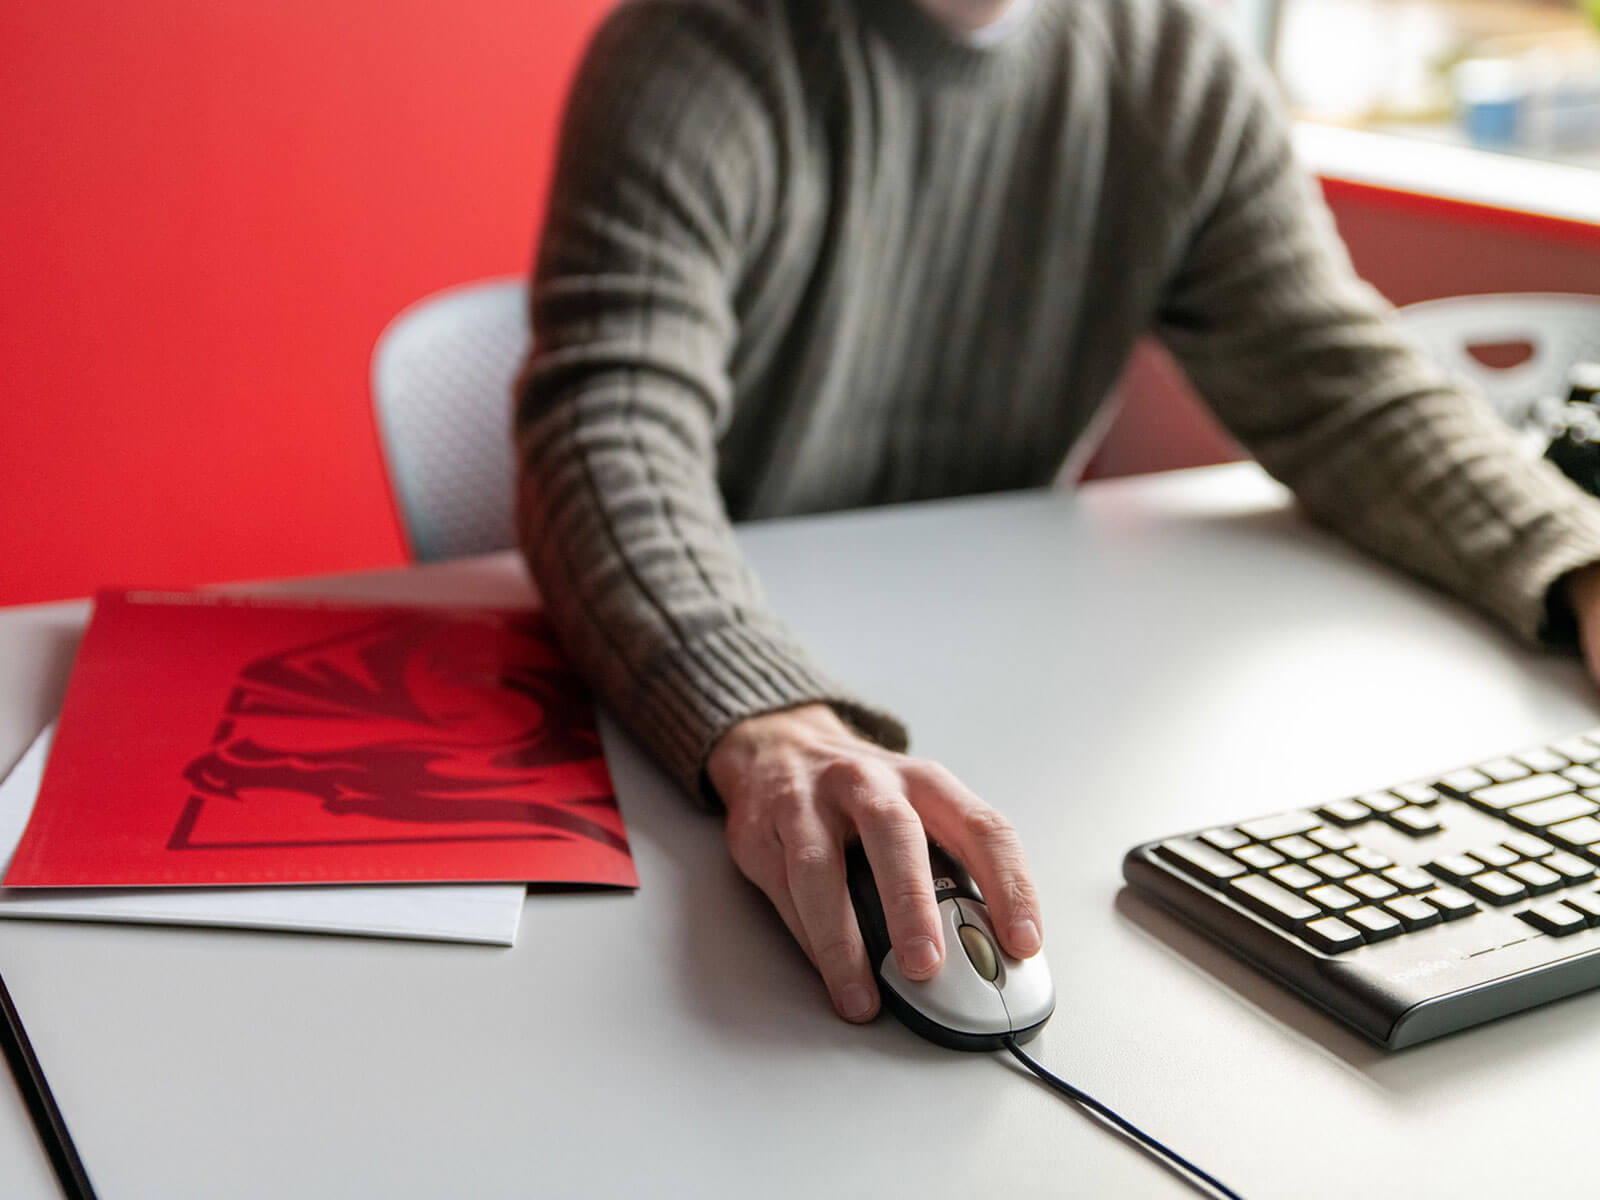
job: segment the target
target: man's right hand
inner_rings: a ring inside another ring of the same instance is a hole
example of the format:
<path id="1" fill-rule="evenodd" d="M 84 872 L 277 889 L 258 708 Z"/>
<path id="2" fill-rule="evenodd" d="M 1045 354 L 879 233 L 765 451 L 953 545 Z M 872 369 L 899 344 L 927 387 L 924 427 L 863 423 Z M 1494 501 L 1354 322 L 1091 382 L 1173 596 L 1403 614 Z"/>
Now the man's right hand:
<path id="1" fill-rule="evenodd" d="M 843 846 L 854 836 L 861 839 L 879 888 L 896 957 L 907 978 L 927 979 L 939 969 L 945 953 L 925 845 L 931 836 L 963 862 L 985 897 L 1003 950 L 1017 958 L 1031 957 L 1041 946 L 1039 906 L 1016 833 L 1002 815 L 974 795 L 941 765 L 886 750 L 855 735 L 828 705 L 813 704 L 744 720 L 722 736 L 707 760 L 707 774 L 727 809 L 726 838 L 735 863 L 768 897 L 823 978 L 838 1014 L 853 1022 L 869 1021 L 878 1011 L 878 994 L 846 886 Z"/>

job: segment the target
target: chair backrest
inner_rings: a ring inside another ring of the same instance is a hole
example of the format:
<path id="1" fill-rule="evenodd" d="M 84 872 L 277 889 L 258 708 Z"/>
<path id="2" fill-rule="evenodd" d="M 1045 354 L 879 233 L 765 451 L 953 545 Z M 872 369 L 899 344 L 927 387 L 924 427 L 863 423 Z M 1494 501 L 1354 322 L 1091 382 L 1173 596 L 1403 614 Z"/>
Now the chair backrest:
<path id="1" fill-rule="evenodd" d="M 1565 397 L 1567 372 L 1576 361 L 1600 361 L 1600 296 L 1535 293 L 1504 293 L 1460 296 L 1409 305 L 1396 310 L 1397 322 L 1444 368 L 1476 385 L 1510 424 L 1521 427 L 1528 422 L 1533 404 L 1545 397 Z M 1472 353 L 1472 348 L 1526 344 L 1533 352 L 1521 361 L 1505 367 L 1489 366 Z"/>
<path id="2" fill-rule="evenodd" d="M 400 313 L 381 333 L 373 354 L 372 387 L 377 425 L 397 505 L 414 557 L 426 561 L 503 549 L 514 544 L 513 498 L 514 470 L 511 423 L 511 387 L 530 346 L 525 283 L 520 280 L 491 280 L 459 286 L 424 298 Z"/>

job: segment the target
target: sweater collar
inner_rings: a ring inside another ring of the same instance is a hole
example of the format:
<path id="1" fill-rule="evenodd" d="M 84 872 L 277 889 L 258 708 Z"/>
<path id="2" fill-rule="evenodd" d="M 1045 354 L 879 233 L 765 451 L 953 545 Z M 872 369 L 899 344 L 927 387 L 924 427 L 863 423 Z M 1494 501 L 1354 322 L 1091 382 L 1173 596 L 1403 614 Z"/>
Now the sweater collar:
<path id="1" fill-rule="evenodd" d="M 1031 0 L 1023 11 L 1001 17 L 1005 27 L 998 37 L 972 39 L 946 27 L 913 0 L 857 0 L 866 23 L 875 26 L 920 75 L 933 82 L 979 85 L 1028 74 L 1048 46 L 1056 0 Z"/>

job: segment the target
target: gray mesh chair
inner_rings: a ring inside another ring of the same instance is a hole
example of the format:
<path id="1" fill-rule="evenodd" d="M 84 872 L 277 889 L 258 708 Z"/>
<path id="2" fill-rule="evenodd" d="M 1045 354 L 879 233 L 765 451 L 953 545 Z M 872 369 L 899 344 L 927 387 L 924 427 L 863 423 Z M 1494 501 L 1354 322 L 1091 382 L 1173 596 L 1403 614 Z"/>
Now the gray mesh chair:
<path id="1" fill-rule="evenodd" d="M 400 313 L 381 333 L 373 354 L 372 387 L 376 421 L 392 488 L 412 552 L 418 561 L 429 561 L 501 549 L 514 545 L 513 502 L 514 471 L 510 408 L 512 384 L 530 345 L 523 280 L 490 280 L 453 288 L 424 298 Z"/>
<path id="2" fill-rule="evenodd" d="M 1520 428 L 1529 422 L 1533 405 L 1542 398 L 1565 396 L 1567 371 L 1576 361 L 1600 361 L 1600 296 L 1532 293 L 1503 293 L 1453 297 L 1408 305 L 1395 311 L 1398 324 L 1446 370 L 1477 385 L 1507 422 Z M 1533 351 L 1525 360 L 1504 368 L 1486 365 L 1471 353 L 1472 348 L 1526 343 Z"/>

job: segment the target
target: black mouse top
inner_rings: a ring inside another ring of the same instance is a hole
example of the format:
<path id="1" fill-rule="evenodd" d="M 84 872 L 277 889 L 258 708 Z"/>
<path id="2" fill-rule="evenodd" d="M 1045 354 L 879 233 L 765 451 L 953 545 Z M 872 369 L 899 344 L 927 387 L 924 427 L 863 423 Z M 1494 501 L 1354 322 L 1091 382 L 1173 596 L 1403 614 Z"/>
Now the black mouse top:
<path id="1" fill-rule="evenodd" d="M 885 1007 L 917 1034 L 946 1047 L 970 1050 L 999 1050 L 1008 1036 L 1023 1043 L 1038 1033 L 1053 1011 L 1055 990 L 1042 953 L 1025 960 L 1013 959 L 1001 949 L 980 893 L 963 867 L 943 848 L 930 842 L 929 861 L 946 950 L 944 964 L 929 980 L 907 979 L 894 958 L 885 915 L 868 859 L 858 840 L 846 848 L 847 881 L 861 931 Z"/>

